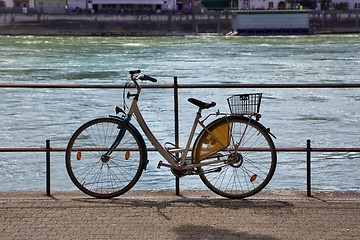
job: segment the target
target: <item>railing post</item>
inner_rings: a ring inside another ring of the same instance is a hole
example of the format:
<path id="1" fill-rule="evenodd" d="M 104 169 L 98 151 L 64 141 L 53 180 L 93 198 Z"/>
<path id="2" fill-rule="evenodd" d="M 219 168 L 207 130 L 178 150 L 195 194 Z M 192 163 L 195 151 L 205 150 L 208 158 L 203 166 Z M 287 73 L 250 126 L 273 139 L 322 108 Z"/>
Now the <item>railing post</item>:
<path id="1" fill-rule="evenodd" d="M 178 148 L 179 148 L 179 128 L 178 109 L 178 89 L 177 76 L 174 76 L 174 110 L 175 128 L 175 147 Z M 176 195 L 179 196 L 180 194 L 180 189 L 179 185 L 180 185 L 178 176 L 176 176 L 175 179 Z M 176 154 L 178 154 L 177 152 Z"/>
<path id="2" fill-rule="evenodd" d="M 49 196 L 51 195 L 50 188 L 50 140 L 46 140 L 46 195 Z"/>
<path id="3" fill-rule="evenodd" d="M 306 147 L 307 155 L 307 196 L 310 197 L 311 197 L 311 142 L 309 138 L 307 141 L 307 149 Z"/>

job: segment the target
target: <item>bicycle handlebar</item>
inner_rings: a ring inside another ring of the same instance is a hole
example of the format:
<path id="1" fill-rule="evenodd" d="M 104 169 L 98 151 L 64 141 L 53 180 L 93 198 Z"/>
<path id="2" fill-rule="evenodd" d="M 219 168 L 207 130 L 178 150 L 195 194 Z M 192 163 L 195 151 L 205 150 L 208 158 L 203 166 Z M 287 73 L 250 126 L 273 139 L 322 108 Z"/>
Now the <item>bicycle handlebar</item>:
<path id="1" fill-rule="evenodd" d="M 146 81 L 157 82 L 157 79 L 154 78 L 149 76 L 150 75 L 137 75 L 141 73 L 141 70 L 130 70 L 129 73 L 130 74 L 132 79 L 137 80 L 137 79 L 142 81 Z"/>
<path id="2" fill-rule="evenodd" d="M 139 80 L 142 81 L 146 81 L 157 82 L 157 79 L 154 78 L 144 74 L 145 75 L 139 75 L 141 72 L 141 70 L 133 70 L 129 71 L 130 76 L 131 74 L 129 81 L 131 80 L 135 85 L 137 92 L 136 94 L 131 94 L 129 91 L 126 97 L 129 99 L 130 97 L 134 97 L 136 98 L 140 95 L 141 87 L 138 83 L 137 81 Z M 125 92 L 126 86 L 124 89 L 124 95 L 125 97 Z"/>
<path id="3" fill-rule="evenodd" d="M 157 82 L 157 79 L 153 78 L 148 75 L 142 75 L 144 76 L 139 76 L 139 79 L 144 81 L 147 80 L 153 82 Z"/>

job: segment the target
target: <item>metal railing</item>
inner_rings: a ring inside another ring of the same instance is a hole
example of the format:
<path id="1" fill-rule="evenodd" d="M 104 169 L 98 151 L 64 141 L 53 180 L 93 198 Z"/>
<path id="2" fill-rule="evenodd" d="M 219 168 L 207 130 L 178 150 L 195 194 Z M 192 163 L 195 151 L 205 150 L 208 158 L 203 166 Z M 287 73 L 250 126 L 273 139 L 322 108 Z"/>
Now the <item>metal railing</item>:
<path id="1" fill-rule="evenodd" d="M 143 85 L 142 88 L 160 88 L 158 89 L 170 88 L 174 88 L 174 109 L 175 131 L 175 146 L 179 147 L 179 129 L 178 106 L 178 89 L 183 88 L 360 88 L 360 84 L 178 84 L 177 77 L 174 77 L 174 84 L 157 84 Z M 275 148 L 279 152 L 302 152 L 306 153 L 306 166 L 307 196 L 311 198 L 311 153 L 316 152 L 360 152 L 360 148 L 312 148 L 310 138 L 306 142 L 306 147 L 290 148 Z M 51 196 L 51 171 L 50 167 L 51 157 L 51 152 L 65 152 L 67 148 L 52 148 L 50 144 L 50 140 L 46 140 L 45 147 L 31 148 L 0 148 L 0 152 L 44 152 L 46 155 L 46 195 Z M 42 84 L 35 83 L 29 84 L 25 83 L 21 84 L 0 83 L 0 88 L 124 88 L 124 84 Z M 180 189 L 179 178 L 176 176 L 176 195 L 180 195 Z M 152 151 L 156 150 L 153 148 L 148 148 L 148 150 Z"/>

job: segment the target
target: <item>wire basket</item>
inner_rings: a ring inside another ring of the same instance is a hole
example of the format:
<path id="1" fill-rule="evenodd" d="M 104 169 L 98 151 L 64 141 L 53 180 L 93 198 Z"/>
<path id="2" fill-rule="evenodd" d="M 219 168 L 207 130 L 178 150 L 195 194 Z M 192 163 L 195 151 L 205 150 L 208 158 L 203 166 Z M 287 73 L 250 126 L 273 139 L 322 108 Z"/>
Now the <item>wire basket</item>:
<path id="1" fill-rule="evenodd" d="M 227 99 L 230 110 L 232 115 L 249 115 L 254 116 L 259 112 L 262 95 L 262 93 L 255 93 L 251 94 L 242 94 L 234 95 L 230 97 Z"/>

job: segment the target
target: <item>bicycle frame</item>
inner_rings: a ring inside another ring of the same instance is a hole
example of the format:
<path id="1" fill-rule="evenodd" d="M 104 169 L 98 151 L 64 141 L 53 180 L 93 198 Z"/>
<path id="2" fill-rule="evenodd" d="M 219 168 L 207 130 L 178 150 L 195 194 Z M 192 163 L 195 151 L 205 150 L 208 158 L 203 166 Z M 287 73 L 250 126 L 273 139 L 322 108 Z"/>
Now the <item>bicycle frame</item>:
<path id="1" fill-rule="evenodd" d="M 154 147 L 169 164 L 161 163 L 160 162 L 160 166 L 164 166 L 180 170 L 187 169 L 192 169 L 200 166 L 209 165 L 220 162 L 223 162 L 223 160 L 217 160 L 209 161 L 201 163 L 193 164 L 185 164 L 185 160 L 190 148 L 191 143 L 198 125 L 206 129 L 206 126 L 200 121 L 202 109 L 200 107 L 194 120 L 192 128 L 189 136 L 187 142 L 185 149 L 171 149 L 175 152 L 182 153 L 180 161 L 176 161 L 173 155 L 162 146 L 152 132 L 145 121 L 139 108 L 137 103 L 141 90 L 141 86 L 137 82 L 133 75 L 131 79 L 135 85 L 137 92 L 136 94 L 130 94 L 129 96 L 133 97 L 132 103 L 120 129 L 119 133 L 115 141 L 107 152 L 104 156 L 109 156 L 113 152 L 120 142 L 123 137 L 125 133 L 127 124 L 129 124 L 133 115 L 136 119 L 141 128 L 148 139 Z M 209 131 L 208 131 L 211 135 L 213 134 Z"/>

